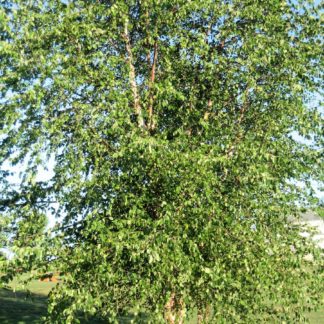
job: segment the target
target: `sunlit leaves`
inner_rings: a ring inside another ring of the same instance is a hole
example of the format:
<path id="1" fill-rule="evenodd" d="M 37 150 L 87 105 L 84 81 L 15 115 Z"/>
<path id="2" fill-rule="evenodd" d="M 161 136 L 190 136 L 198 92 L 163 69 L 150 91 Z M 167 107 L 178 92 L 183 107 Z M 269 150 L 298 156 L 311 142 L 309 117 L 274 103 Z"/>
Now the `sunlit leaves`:
<path id="1" fill-rule="evenodd" d="M 321 115 L 309 106 L 311 95 L 318 88 L 321 66 L 318 13 L 305 2 L 306 12 L 294 2 L 226 1 L 216 4 L 212 1 L 17 1 L 4 1 L 0 14 L 0 126 L 0 164 L 25 162 L 27 166 L 21 185 L 12 190 L 2 177 L 1 212 L 11 217 L 11 245 L 17 256 L 12 267 L 6 270 L 11 277 L 17 265 L 25 271 L 33 269 L 36 275 L 50 267 L 64 273 L 64 283 L 53 290 L 50 297 L 48 322 L 74 322 L 79 311 L 113 320 L 128 313 L 157 322 L 162 321 L 168 307 L 178 318 L 195 309 L 208 321 L 245 322 L 298 320 L 303 312 L 316 305 L 322 287 L 319 264 L 320 254 L 309 241 L 299 236 L 299 227 L 286 219 L 297 212 L 296 203 L 308 200 L 308 191 L 299 189 L 295 182 L 320 178 Z M 50 162 L 55 175 L 49 181 L 39 182 L 36 177 L 39 166 Z M 56 226 L 49 232 L 44 230 L 44 215 L 50 208 L 58 216 Z M 313 140 L 311 145 L 299 143 L 293 136 L 297 133 Z M 303 256 L 313 253 L 313 262 L 306 262 Z"/>

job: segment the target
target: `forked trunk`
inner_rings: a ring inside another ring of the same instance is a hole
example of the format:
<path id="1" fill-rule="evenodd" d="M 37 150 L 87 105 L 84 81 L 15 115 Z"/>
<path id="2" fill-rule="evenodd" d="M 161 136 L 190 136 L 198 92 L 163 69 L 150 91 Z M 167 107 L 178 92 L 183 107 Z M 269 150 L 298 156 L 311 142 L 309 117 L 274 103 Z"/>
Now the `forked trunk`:
<path id="1" fill-rule="evenodd" d="M 198 309 L 197 322 L 199 324 L 208 323 L 208 321 L 210 318 L 210 306 L 208 305 L 204 308 Z"/>
<path id="2" fill-rule="evenodd" d="M 185 306 L 182 299 L 177 299 L 175 295 L 175 293 L 172 293 L 168 301 L 165 306 L 165 319 L 166 323 L 171 324 L 182 324 L 184 323 L 185 315 Z"/>
<path id="3" fill-rule="evenodd" d="M 165 306 L 165 319 L 168 324 L 175 324 L 175 320 L 176 318 L 174 310 L 175 306 L 175 293 L 172 293 L 168 301 Z"/>

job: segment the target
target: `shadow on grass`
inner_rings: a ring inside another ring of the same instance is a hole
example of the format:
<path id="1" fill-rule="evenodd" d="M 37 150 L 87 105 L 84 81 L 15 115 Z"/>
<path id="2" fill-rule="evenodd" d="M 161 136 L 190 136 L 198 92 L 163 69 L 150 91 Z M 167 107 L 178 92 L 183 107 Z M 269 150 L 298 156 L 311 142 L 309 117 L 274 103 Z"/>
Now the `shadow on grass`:
<path id="1" fill-rule="evenodd" d="M 25 291 L 19 291 L 15 292 L 9 289 L 0 289 L 0 324 L 36 324 L 42 323 L 41 318 L 47 314 L 47 307 L 46 303 L 47 299 L 46 295 L 32 293 L 29 297 Z M 100 319 L 93 317 L 86 318 L 80 315 L 79 319 L 82 324 L 100 324 L 107 323 L 107 320 Z M 124 316 L 117 321 L 121 324 L 127 324 L 132 322 L 132 316 Z M 145 321 L 141 321 L 141 323 L 146 323 Z"/>
<path id="2" fill-rule="evenodd" d="M 27 296 L 26 292 L 20 291 L 14 292 L 8 289 L 0 289 L 0 324 L 32 324 L 41 323 L 41 317 L 45 316 L 47 312 L 47 307 L 46 303 L 47 299 L 46 295 L 38 294 L 34 294 L 30 297 Z M 307 316 L 311 324 L 324 323 L 324 309 L 321 309 L 319 312 L 313 313 Z M 96 318 L 79 318 L 82 324 L 101 324 L 106 323 L 109 321 Z M 131 316 L 124 316 L 119 319 L 117 323 L 124 324 L 131 323 L 132 319 L 135 319 Z M 191 317 L 191 320 L 186 321 L 187 324 L 192 324 L 197 323 L 195 312 Z M 144 316 L 136 320 L 136 323 L 147 323 Z"/>
<path id="3" fill-rule="evenodd" d="M 36 296 L 31 299 L 26 298 L 26 293 L 20 292 L 15 293 L 11 291 L 4 290 L 0 290 L 0 323 L 7 324 L 18 324 L 29 323 L 33 324 L 36 323 L 40 323 L 40 318 L 46 314 L 47 307 L 46 306 L 46 297 L 40 296 Z"/>

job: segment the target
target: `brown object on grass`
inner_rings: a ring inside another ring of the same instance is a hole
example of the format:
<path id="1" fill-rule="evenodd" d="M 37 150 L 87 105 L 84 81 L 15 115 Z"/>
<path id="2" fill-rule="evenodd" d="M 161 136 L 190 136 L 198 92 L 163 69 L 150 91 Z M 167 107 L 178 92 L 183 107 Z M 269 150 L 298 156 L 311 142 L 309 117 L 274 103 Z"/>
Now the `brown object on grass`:
<path id="1" fill-rule="evenodd" d="M 39 281 L 44 282 L 57 282 L 60 280 L 52 273 L 48 273 L 50 274 L 44 274 L 41 278 L 40 276 Z"/>

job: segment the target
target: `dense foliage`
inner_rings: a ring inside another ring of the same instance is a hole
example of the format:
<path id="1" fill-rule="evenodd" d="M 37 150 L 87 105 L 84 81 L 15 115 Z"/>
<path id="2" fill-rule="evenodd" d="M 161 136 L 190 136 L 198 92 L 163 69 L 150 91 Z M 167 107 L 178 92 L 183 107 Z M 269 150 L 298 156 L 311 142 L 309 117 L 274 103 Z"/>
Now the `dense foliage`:
<path id="1" fill-rule="evenodd" d="M 0 0 L 0 161 L 2 168 L 0 201 L 1 215 L 11 219 L 10 245 L 16 255 L 3 278 L 9 280 L 18 265 L 21 271 L 36 270 L 41 274 L 50 266 L 64 273 L 64 281 L 53 290 L 50 297 L 48 322 L 53 323 L 72 323 L 80 311 L 113 320 L 130 312 L 135 316 L 145 313 L 143 321 L 179 323 L 196 308 L 199 322 L 253 323 L 302 319 L 303 312 L 316 306 L 323 288 L 320 253 L 309 240 L 299 235 L 300 226 L 287 219 L 298 212 L 295 202 L 305 203 L 312 192 L 309 187 L 312 179 L 320 179 L 321 117 L 317 109 L 309 104 L 322 81 L 321 38 L 319 12 L 312 1 L 186 0 Z M 10 164 L 24 166 L 23 178 L 15 188 L 7 184 L 5 172 Z M 44 233 L 44 215 L 52 210 L 58 217 L 56 226 Z M 53 166 L 54 176 L 41 182 L 37 175 L 40 168 Z M 296 133 L 312 142 L 296 140 Z"/>

